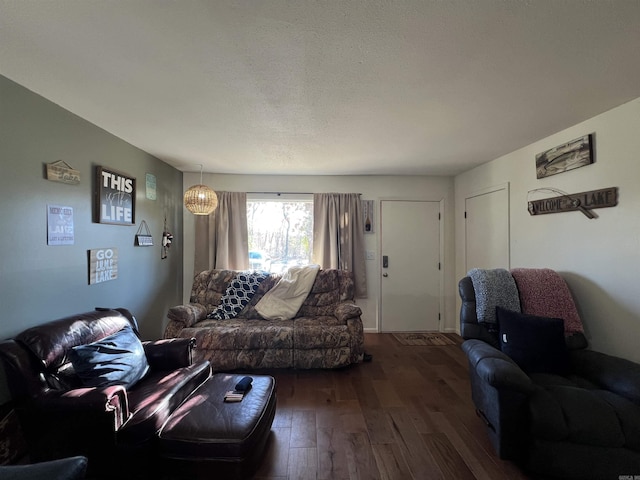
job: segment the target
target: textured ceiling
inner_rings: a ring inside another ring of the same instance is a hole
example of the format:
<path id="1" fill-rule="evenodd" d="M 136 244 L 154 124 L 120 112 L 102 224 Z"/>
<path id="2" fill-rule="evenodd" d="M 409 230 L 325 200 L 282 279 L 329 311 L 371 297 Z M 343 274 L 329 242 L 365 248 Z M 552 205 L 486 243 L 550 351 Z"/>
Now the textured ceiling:
<path id="1" fill-rule="evenodd" d="M 26 0 L 0 0 L 0 73 L 181 170 L 226 173 L 279 174 L 415 174 L 452 175 L 508 153 L 640 96 L 640 0 L 540 0 L 300 1 Z"/>

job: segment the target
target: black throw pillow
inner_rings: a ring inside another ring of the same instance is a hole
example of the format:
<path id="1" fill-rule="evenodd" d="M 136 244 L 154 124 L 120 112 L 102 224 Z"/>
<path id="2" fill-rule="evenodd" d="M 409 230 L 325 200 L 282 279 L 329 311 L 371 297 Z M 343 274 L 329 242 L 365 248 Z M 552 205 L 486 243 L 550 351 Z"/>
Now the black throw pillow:
<path id="1" fill-rule="evenodd" d="M 562 375 L 567 373 L 569 364 L 568 352 L 565 340 L 563 319 L 543 317 L 525 314 L 496 307 L 496 311 L 499 328 L 500 346 L 502 351 L 515 361 L 525 373 L 549 373 Z"/>

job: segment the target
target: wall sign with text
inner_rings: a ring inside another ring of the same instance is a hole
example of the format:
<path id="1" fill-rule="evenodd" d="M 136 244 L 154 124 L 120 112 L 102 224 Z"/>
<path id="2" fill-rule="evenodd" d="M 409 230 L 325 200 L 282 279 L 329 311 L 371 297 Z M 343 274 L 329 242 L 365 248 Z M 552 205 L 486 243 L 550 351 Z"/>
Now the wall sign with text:
<path id="1" fill-rule="evenodd" d="M 528 210 L 531 215 L 536 215 L 576 211 L 580 211 L 590 218 L 596 218 L 595 214 L 589 212 L 590 210 L 599 208 L 614 207 L 618 205 L 618 187 L 610 187 L 610 188 L 570 194 L 563 193 L 559 196 L 538 200 L 528 201 Z"/>
<path id="2" fill-rule="evenodd" d="M 118 253 L 117 248 L 101 248 L 88 251 L 89 261 L 89 284 L 91 285 L 117 279 L 118 275 Z"/>
<path id="3" fill-rule="evenodd" d="M 69 206 L 55 205 L 47 205 L 47 244 L 51 246 L 54 245 L 74 245 L 74 223 L 73 208 Z"/>
<path id="4" fill-rule="evenodd" d="M 95 222 L 102 223 L 122 225 L 135 225 L 135 211 L 136 179 L 128 175 L 109 168 L 99 166 L 96 169 L 97 174 L 96 181 L 96 199 Z"/>

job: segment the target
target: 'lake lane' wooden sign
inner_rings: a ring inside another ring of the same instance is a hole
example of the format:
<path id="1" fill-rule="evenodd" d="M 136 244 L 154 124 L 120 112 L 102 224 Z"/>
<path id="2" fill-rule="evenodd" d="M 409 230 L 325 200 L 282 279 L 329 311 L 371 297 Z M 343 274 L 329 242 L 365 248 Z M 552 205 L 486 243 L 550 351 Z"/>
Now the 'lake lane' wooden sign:
<path id="1" fill-rule="evenodd" d="M 538 200 L 528 201 L 528 210 L 531 215 L 536 215 L 574 211 L 584 211 L 598 208 L 613 207 L 617 205 L 618 201 L 618 187 L 611 187 L 609 188 L 559 196 Z"/>

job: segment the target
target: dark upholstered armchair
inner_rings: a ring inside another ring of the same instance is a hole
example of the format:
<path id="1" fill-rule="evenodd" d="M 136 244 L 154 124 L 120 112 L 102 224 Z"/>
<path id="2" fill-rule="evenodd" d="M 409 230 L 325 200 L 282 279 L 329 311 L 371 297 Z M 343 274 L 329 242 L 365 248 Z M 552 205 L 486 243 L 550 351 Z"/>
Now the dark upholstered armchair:
<path id="1" fill-rule="evenodd" d="M 127 309 L 98 309 L 93 311 L 60 319 L 25 330 L 14 338 L 0 343 L 0 357 L 5 369 L 10 391 L 28 447 L 30 459 L 37 462 L 73 456 L 87 456 L 90 476 L 110 472 L 118 462 L 127 463 L 133 460 L 144 469 L 145 459 L 152 455 L 156 434 L 170 415 L 192 392 L 210 376 L 211 368 L 207 361 L 193 364 L 192 349 L 195 343 L 193 339 L 170 339 L 147 342 L 137 340 L 137 322 Z M 136 344 L 143 347 L 143 353 L 133 360 L 139 377 L 122 381 L 112 380 L 111 376 L 129 368 L 121 367 L 122 361 L 116 360 L 96 368 L 100 378 L 91 378 L 91 371 L 77 371 L 86 360 L 87 348 L 99 355 L 120 355 L 125 348 L 110 340 L 126 331 L 134 331 Z"/>
<path id="2" fill-rule="evenodd" d="M 640 364 L 587 349 L 587 341 L 581 331 L 562 332 L 562 325 L 568 323 L 557 310 L 550 312 L 549 317 L 560 317 L 560 347 L 557 341 L 558 332 L 539 337 L 538 330 L 550 331 L 558 321 L 529 309 L 535 303 L 553 306 L 553 297 L 564 294 L 567 300 L 568 289 L 559 276 L 546 269 L 518 269 L 516 279 L 554 278 L 555 285 L 533 285 L 533 295 L 522 294 L 531 286 L 531 282 L 514 283 L 521 311 L 501 310 L 500 301 L 491 306 L 496 313 L 496 323 L 480 321 L 477 301 L 479 284 L 468 276 L 459 281 L 459 292 L 462 302 L 460 317 L 461 334 L 465 340 L 461 347 L 468 357 L 472 396 L 477 412 L 485 421 L 491 442 L 501 458 L 515 461 L 530 472 L 552 478 L 594 480 L 626 478 L 625 475 L 640 475 Z M 521 339 L 532 343 L 519 351 L 517 344 Z M 534 363 L 525 361 L 528 354 Z M 486 303 L 486 290 L 481 300 Z M 541 337 L 542 343 L 534 347 Z"/>

